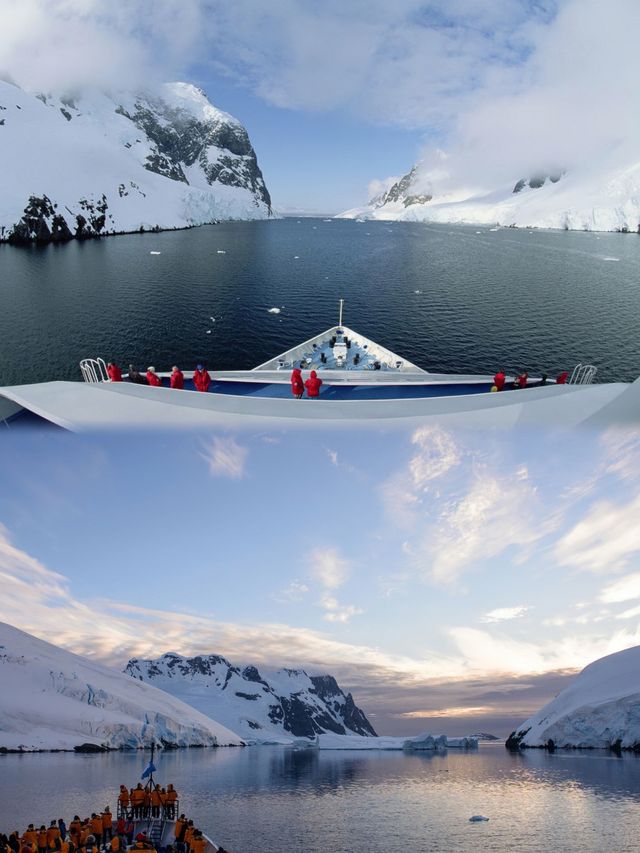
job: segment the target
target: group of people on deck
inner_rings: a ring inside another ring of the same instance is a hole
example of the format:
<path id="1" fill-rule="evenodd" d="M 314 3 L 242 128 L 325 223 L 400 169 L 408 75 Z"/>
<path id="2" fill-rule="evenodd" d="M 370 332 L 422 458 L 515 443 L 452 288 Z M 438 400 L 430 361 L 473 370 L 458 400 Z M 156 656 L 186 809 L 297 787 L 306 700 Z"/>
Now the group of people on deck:
<path id="1" fill-rule="evenodd" d="M 318 378 L 317 374 L 315 370 L 311 370 L 309 377 L 305 382 L 302 376 L 301 368 L 293 368 L 290 380 L 292 393 L 295 398 L 300 399 L 304 396 L 305 390 L 309 398 L 318 398 L 320 393 L 320 388 L 323 383 L 322 379 Z"/>
<path id="2" fill-rule="evenodd" d="M 155 367 L 149 366 L 145 374 L 140 373 L 134 365 L 130 363 L 128 373 L 129 382 L 156 387 L 163 387 L 163 379 L 157 374 Z M 203 364 L 198 364 L 194 370 L 192 382 L 196 391 L 207 392 L 211 384 L 211 377 Z M 174 365 L 169 378 L 169 387 L 178 390 L 184 389 L 185 377 L 179 367 Z M 110 361 L 107 366 L 107 373 L 111 382 L 123 382 L 123 376 L 121 368 L 114 362 Z"/>
<path id="3" fill-rule="evenodd" d="M 144 831 L 136 834 L 134 820 L 162 818 L 175 821 L 175 842 L 167 848 L 178 853 L 205 853 L 207 841 L 202 832 L 183 813 L 177 818 L 178 793 L 170 783 L 166 789 L 157 785 L 144 788 L 139 784 L 129 791 L 124 784 L 120 786 L 117 821 L 107 805 L 100 814 L 92 813 L 91 817 L 82 820 L 76 814 L 68 826 L 63 818 L 51 821 L 48 827 L 31 823 L 22 834 L 17 829 L 8 835 L 0 833 L 0 853 L 103 853 L 123 853 L 127 850 L 148 853 L 161 853 Z M 224 853 L 223 848 L 217 848 Z"/>
<path id="4" fill-rule="evenodd" d="M 118 797 L 118 812 L 119 816 L 131 819 L 158 818 L 174 819 L 178 798 L 178 794 L 173 785 L 169 784 L 166 789 L 159 785 L 143 787 L 141 782 L 136 787 L 129 790 L 125 785 L 121 785 Z"/>
<path id="5" fill-rule="evenodd" d="M 514 377 L 512 383 L 507 384 L 507 378 L 504 372 L 500 370 L 494 375 L 494 383 L 490 391 L 500 392 L 509 389 L 524 389 L 528 387 L 541 386 L 547 385 L 548 381 L 548 374 L 542 374 L 541 379 L 534 383 L 529 383 L 528 372 L 524 372 Z M 561 385 L 567 383 L 568 375 L 568 371 L 564 371 L 555 379 L 555 384 Z"/>

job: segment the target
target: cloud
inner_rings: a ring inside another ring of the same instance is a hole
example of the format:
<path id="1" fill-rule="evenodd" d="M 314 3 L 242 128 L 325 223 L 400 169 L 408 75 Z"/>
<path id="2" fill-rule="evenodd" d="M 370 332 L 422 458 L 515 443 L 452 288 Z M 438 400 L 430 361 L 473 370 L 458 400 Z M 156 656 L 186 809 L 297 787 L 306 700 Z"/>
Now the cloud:
<path id="1" fill-rule="evenodd" d="M 462 450 L 451 433 L 439 427 L 428 426 L 414 430 L 410 440 L 415 450 L 408 463 L 386 481 L 381 488 L 381 496 L 387 512 L 396 523 L 405 527 L 411 527 L 418 521 L 424 493 L 438 481 L 458 466 L 462 458 Z"/>
<path id="2" fill-rule="evenodd" d="M 541 522 L 537 517 L 539 506 L 537 490 L 533 483 L 518 470 L 509 475 L 495 474 L 487 465 L 477 464 L 468 488 L 458 499 L 447 501 L 435 522 L 427 526 L 423 533 L 419 556 L 424 575 L 437 584 L 452 584 L 465 572 L 477 566 L 481 562 L 500 555 L 510 547 L 522 550 L 547 534 L 555 522 L 550 517 Z"/>
<path id="3" fill-rule="evenodd" d="M 487 613 L 480 617 L 480 621 L 484 623 L 492 623 L 511 620 L 522 617 L 530 608 L 524 605 L 519 606 L 500 608 L 495 609 Z"/>
<path id="4" fill-rule="evenodd" d="M 640 573 L 635 573 L 626 576 L 605 587 L 601 592 L 599 597 L 602 602 L 609 603 L 617 603 L 624 602 L 640 598 Z"/>
<path id="5" fill-rule="evenodd" d="M 322 596 L 321 604 L 325 611 L 323 618 L 327 621 L 331 622 L 346 623 L 355 615 L 360 615 L 365 611 L 354 605 L 346 605 L 342 604 L 332 595 L 326 594 Z"/>
<path id="6" fill-rule="evenodd" d="M 630 561 L 640 550 L 640 526 L 637 521 L 640 516 L 640 494 L 625 504 L 615 504 L 610 501 L 599 501 L 593 504 L 583 516 L 554 546 L 554 557 L 559 565 L 596 573 L 613 573 L 621 571 L 627 567 Z"/>
<path id="7" fill-rule="evenodd" d="M 328 449 L 326 451 L 328 457 L 330 461 L 334 466 L 338 466 L 338 452 L 334 450 Z"/>
<path id="8" fill-rule="evenodd" d="M 316 548 L 310 552 L 307 559 L 308 565 L 312 576 L 328 589 L 335 589 L 343 585 L 349 578 L 351 571 L 351 563 L 339 554 L 336 548 Z"/>
<path id="9" fill-rule="evenodd" d="M 213 476 L 220 476 L 235 479 L 241 479 L 245 473 L 245 466 L 248 453 L 248 449 L 240 445 L 231 437 L 216 437 L 210 441 L 201 454 L 208 464 L 210 472 Z"/>
<path id="10" fill-rule="evenodd" d="M 272 597 L 279 603 L 297 603 L 303 600 L 310 591 L 307 585 L 297 580 L 294 580 L 283 589 L 276 593 L 274 593 Z"/>

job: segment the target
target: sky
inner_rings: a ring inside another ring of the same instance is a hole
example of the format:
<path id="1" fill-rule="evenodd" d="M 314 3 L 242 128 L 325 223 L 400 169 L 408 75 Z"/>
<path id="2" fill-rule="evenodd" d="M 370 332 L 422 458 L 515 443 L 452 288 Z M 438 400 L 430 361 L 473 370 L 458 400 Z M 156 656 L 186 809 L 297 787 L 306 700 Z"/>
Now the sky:
<path id="1" fill-rule="evenodd" d="M 411 432 L 262 433 L 85 437 L 51 434 L 18 434 L 0 444 L 3 487 L 0 493 L 0 619 L 46 640 L 120 668 L 132 657 L 155 657 L 171 651 L 187 655 L 218 652 L 238 665 L 305 667 L 310 674 L 331 673 L 354 697 L 380 734 L 490 732 L 504 736 L 565 686 L 579 669 L 599 657 L 640 643 L 640 435 L 626 432 L 590 433 L 471 433 L 424 426 Z"/>
<path id="2" fill-rule="evenodd" d="M 183 78 L 203 87 L 215 105 L 239 117 L 248 129 L 277 210 L 333 213 L 364 203 L 375 192 L 422 160 L 425 189 L 445 192 L 510 186 L 533 171 L 584 168 L 609 157 L 618 163 L 633 158 L 640 125 L 636 84 L 640 70 L 640 5 L 634 0 L 461 0 L 326 0 L 322 4 L 304 0 L 237 0 L 232 4 L 218 0 L 131 0 L 119 3 L 95 0 L 0 0 L 0 68 L 29 90 L 49 90 L 87 84 L 129 88 Z"/>

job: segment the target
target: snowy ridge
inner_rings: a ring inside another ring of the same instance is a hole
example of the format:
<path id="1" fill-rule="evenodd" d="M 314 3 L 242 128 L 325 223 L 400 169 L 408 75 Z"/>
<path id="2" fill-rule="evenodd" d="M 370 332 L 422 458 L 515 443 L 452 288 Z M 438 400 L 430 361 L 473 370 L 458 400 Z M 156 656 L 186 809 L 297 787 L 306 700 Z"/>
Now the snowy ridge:
<path id="1" fill-rule="evenodd" d="M 640 749 L 640 645 L 605 657 L 587 666 L 576 678 L 574 682 L 539 711 L 523 723 L 507 740 L 507 747 L 588 748 Z"/>
<path id="2" fill-rule="evenodd" d="M 355 736 L 339 736 L 332 734 L 325 734 L 317 736 L 312 746 L 327 750 L 369 750 L 436 751 L 451 749 L 476 749 L 479 741 L 473 737 L 448 738 L 444 735 L 435 736 L 428 733 L 410 737 L 382 736 L 364 738 Z M 293 743 L 299 748 L 304 744 L 298 743 Z"/>
<path id="3" fill-rule="evenodd" d="M 70 750 L 87 744 L 109 748 L 137 748 L 148 745 L 152 742 L 167 747 L 242 745 L 243 741 L 233 732 L 181 702 L 149 685 L 133 681 L 123 674 L 47 643 L 4 623 L 0 625 L 0 750 Z"/>
<path id="4" fill-rule="evenodd" d="M 637 232 L 640 227 L 640 163 L 631 160 L 625 165 L 604 162 L 572 171 L 549 170 L 523 177 L 517 176 L 507 185 L 497 188 L 477 186 L 455 186 L 449 175 L 442 169 L 429 171 L 420 163 L 387 190 L 374 198 L 366 205 L 341 213 L 339 218 L 472 224 L 576 230 Z"/>
<path id="5" fill-rule="evenodd" d="M 187 83 L 166 84 L 155 91 L 108 93 L 92 89 L 73 94 L 29 93 L 0 78 L 0 161 L 3 177 L 0 201 L 0 239 L 18 242 L 60 240 L 111 233 L 186 227 L 224 219 L 259 219 L 271 216 L 271 201 L 246 130 L 238 120 L 214 107 L 202 91 Z"/>
<path id="6" fill-rule="evenodd" d="M 259 670 L 254 666 L 236 667 L 218 654 L 188 658 L 171 653 L 154 660 L 130 660 L 124 671 L 134 678 L 154 685 L 178 698 L 235 731 L 245 739 L 258 743 L 291 743 L 297 738 L 310 738 L 329 732 L 338 736 L 357 735 L 360 740 L 375 736 L 375 732 L 363 712 L 355 705 L 351 694 L 344 694 L 332 676 L 310 676 L 301 669 Z"/>

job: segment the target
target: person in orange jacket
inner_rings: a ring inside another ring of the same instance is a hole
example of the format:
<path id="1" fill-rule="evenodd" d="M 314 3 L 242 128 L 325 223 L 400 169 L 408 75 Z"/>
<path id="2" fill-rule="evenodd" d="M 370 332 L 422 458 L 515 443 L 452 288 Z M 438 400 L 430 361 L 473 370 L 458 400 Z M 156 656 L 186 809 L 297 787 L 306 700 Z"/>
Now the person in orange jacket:
<path id="1" fill-rule="evenodd" d="M 198 364 L 193 375 L 193 383 L 196 390 L 204 393 L 208 391 L 211 383 L 211 376 L 205 368 L 203 364 Z"/>
<path id="2" fill-rule="evenodd" d="M 145 792 L 142 787 L 142 783 L 138 783 L 137 787 L 130 792 L 130 800 L 133 812 L 133 818 L 141 818 L 143 815 L 145 795 Z"/>
<path id="3" fill-rule="evenodd" d="M 122 848 L 121 840 L 118 835 L 114 835 L 111 839 L 109 848 L 112 853 L 119 853 Z"/>
<path id="4" fill-rule="evenodd" d="M 204 853 L 206 845 L 206 840 L 200 830 L 195 830 L 191 842 L 190 847 L 191 853 Z"/>
<path id="5" fill-rule="evenodd" d="M 61 838 L 60 830 L 55 820 L 52 820 L 48 829 L 47 830 L 47 845 L 50 851 L 56 848 L 55 840 Z"/>
<path id="6" fill-rule="evenodd" d="M 178 799 L 178 794 L 173 785 L 170 783 L 167 788 L 165 800 L 166 802 L 165 809 L 167 818 L 172 820 L 175 816 L 176 806 Z"/>
<path id="7" fill-rule="evenodd" d="M 174 365 L 172 371 L 170 378 L 170 387 L 173 389 L 182 390 L 184 387 L 184 374 L 178 367 Z"/>
<path id="8" fill-rule="evenodd" d="M 105 844 L 112 839 L 113 831 L 113 816 L 108 805 L 105 807 L 101 815 L 102 823 L 102 839 Z"/>
<path id="9" fill-rule="evenodd" d="M 33 824 L 29 824 L 27 829 L 22 836 L 21 841 L 23 845 L 30 844 L 33 850 L 36 850 L 38 845 L 37 832 Z"/>
<path id="10" fill-rule="evenodd" d="M 41 825 L 41 826 L 37 834 L 37 839 L 38 849 L 39 853 L 47 853 L 48 842 L 47 841 L 47 831 L 45 825 Z"/>
<path id="11" fill-rule="evenodd" d="M 150 794 L 151 814 L 152 818 L 159 818 L 161 806 L 163 805 L 163 800 L 161 793 L 160 785 L 156 784 Z"/>
<path id="12" fill-rule="evenodd" d="M 316 371 L 312 370 L 309 377 L 304 384 L 309 398 L 318 398 L 320 393 L 320 388 L 323 383 L 323 381 L 317 377 Z"/>
<path id="13" fill-rule="evenodd" d="M 121 784 L 119 794 L 118 796 L 119 812 L 121 815 L 126 816 L 128 812 L 129 806 L 129 792 L 125 785 Z"/>

